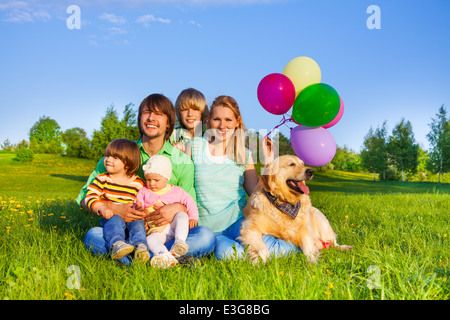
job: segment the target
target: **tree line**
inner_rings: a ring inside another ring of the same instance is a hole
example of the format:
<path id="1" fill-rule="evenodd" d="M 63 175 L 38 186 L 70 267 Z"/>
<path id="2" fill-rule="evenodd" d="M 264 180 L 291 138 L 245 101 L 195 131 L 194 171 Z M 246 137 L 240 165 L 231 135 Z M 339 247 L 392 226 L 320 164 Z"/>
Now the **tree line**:
<path id="1" fill-rule="evenodd" d="M 74 157 L 97 160 L 102 157 L 105 149 L 109 142 L 117 138 L 127 138 L 133 140 L 139 139 L 139 132 L 136 121 L 137 115 L 136 110 L 133 109 L 134 104 L 130 103 L 125 106 L 121 120 L 114 105 L 110 105 L 107 109 L 105 115 L 102 119 L 100 129 L 95 129 L 90 141 L 85 130 L 79 127 L 72 128 L 62 131 L 58 123 L 53 119 L 45 115 L 39 118 L 28 132 L 29 141 L 23 140 L 14 146 L 7 138 L 1 147 L 4 151 L 16 151 L 17 155 L 16 160 L 23 161 L 32 161 L 34 154 L 63 154 L 67 156 Z"/>
<path id="2" fill-rule="evenodd" d="M 394 180 L 427 181 L 431 179 L 431 175 L 438 175 L 437 179 L 440 183 L 446 172 L 450 172 L 450 122 L 443 104 L 435 117 L 431 119 L 430 131 L 426 136 L 430 144 L 430 149 L 426 151 L 421 149 L 415 139 L 411 123 L 403 118 L 395 127 L 389 136 L 386 121 L 375 129 L 371 128 L 364 138 L 363 144 L 359 154 L 345 146 L 337 148 L 336 154 L 333 161 L 317 170 L 338 170 L 354 172 L 372 172 L 375 180 L 378 173 L 380 180 Z M 56 120 L 44 115 L 28 131 L 29 141 L 23 140 L 16 145 L 12 144 L 6 138 L 1 148 L 8 151 L 16 151 L 17 155 L 16 160 L 23 161 L 32 161 L 35 153 L 63 154 L 67 156 L 97 160 L 101 158 L 108 143 L 117 138 L 139 139 L 139 131 L 137 125 L 137 113 L 132 102 L 125 106 L 121 119 L 113 104 L 108 107 L 100 125 L 100 129 L 95 129 L 90 140 L 85 130 L 79 127 L 72 128 L 62 131 Z M 288 138 L 280 132 L 276 138 L 279 148 L 279 155 L 288 154 L 295 154 Z"/>
<path id="3" fill-rule="evenodd" d="M 427 180 L 426 174 L 438 174 L 438 181 L 441 182 L 441 177 L 450 170 L 450 120 L 447 115 L 444 105 L 442 105 L 435 117 L 431 119 L 430 130 L 426 137 L 430 144 L 430 149 L 426 152 L 420 148 L 415 139 L 411 123 L 403 118 L 394 128 L 391 135 L 388 137 L 386 121 L 380 126 L 373 130 L 372 127 L 364 138 L 363 146 L 360 155 L 362 168 L 374 173 L 374 180 L 376 172 L 382 174 L 382 179 L 397 180 L 400 176 L 402 181 L 405 181 L 405 175 L 414 175 L 419 173 L 419 180 Z"/>

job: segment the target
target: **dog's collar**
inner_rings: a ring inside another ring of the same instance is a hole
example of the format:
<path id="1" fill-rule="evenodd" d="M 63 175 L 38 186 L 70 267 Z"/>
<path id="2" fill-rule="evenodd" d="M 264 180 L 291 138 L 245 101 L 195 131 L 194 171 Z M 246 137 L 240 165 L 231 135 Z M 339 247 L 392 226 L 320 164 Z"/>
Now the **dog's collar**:
<path id="1" fill-rule="evenodd" d="M 271 203 L 278 209 L 293 219 L 295 219 L 301 207 L 301 203 L 300 201 L 293 205 L 292 204 L 280 201 L 279 199 L 271 194 L 265 190 L 264 189 L 264 193 Z"/>

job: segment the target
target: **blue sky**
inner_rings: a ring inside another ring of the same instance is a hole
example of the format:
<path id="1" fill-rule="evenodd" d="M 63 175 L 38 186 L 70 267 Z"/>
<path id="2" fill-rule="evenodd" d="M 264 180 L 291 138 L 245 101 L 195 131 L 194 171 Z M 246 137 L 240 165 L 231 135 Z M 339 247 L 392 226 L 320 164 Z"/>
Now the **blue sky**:
<path id="1" fill-rule="evenodd" d="M 256 94 L 259 81 L 268 74 L 281 71 L 292 58 L 308 55 L 320 65 L 323 81 L 336 89 L 344 101 L 345 113 L 340 122 L 329 130 L 339 146 L 345 145 L 359 152 L 364 136 L 371 126 L 375 128 L 387 120 L 389 132 L 403 117 L 412 123 L 416 140 L 426 149 L 429 124 L 443 103 L 450 113 L 450 0 L 301 0 L 186 0 L 133 0 L 129 1 L 107 0 L 80 1 L 72 0 L 0 0 L 0 145 L 7 137 L 13 144 L 28 138 L 28 130 L 43 114 L 55 119 L 63 130 L 80 126 L 91 136 L 94 129 L 98 129 L 107 107 L 113 103 L 120 115 L 125 105 L 131 102 L 137 106 L 150 93 L 163 93 L 174 102 L 179 92 L 191 86 L 203 92 L 210 104 L 217 95 L 232 95 L 240 105 L 247 128 L 271 130 L 283 117 L 270 114 L 259 105 Z M 66 20 L 71 14 L 66 12 L 69 5 L 78 5 L 81 13 L 81 29 L 67 29 Z M 371 15 L 366 12 L 369 5 L 378 5 L 381 13 L 381 29 L 369 29 L 365 23 Z M 289 134 L 290 125 L 279 128 L 285 135 Z"/>

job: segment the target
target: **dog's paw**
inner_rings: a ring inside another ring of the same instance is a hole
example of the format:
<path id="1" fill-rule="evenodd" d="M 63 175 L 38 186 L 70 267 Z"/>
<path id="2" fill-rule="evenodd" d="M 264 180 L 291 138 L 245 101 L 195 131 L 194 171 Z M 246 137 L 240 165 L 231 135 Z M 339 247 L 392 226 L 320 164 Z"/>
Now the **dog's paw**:
<path id="1" fill-rule="evenodd" d="M 352 246 L 344 245 L 339 245 L 335 247 L 338 249 L 344 251 L 350 251 L 354 248 Z"/>
<path id="2" fill-rule="evenodd" d="M 314 264 L 318 264 L 319 260 L 318 261 L 318 256 L 314 255 L 307 255 L 307 261 L 310 263 Z"/>
<path id="3" fill-rule="evenodd" d="M 266 249 L 262 250 L 261 249 L 258 253 L 258 255 L 262 260 L 264 263 L 268 261 L 266 260 L 269 260 L 269 251 Z"/>
<path id="4" fill-rule="evenodd" d="M 267 250 L 261 250 L 257 252 L 250 250 L 249 249 L 248 254 L 249 259 L 253 265 L 256 265 L 260 263 L 261 262 L 265 263 L 269 258 L 269 251 Z"/>

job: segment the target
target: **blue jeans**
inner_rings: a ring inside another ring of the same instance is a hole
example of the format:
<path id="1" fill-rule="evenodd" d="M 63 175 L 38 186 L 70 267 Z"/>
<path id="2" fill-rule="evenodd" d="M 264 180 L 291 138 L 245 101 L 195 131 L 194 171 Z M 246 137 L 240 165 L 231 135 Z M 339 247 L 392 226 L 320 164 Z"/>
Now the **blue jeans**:
<path id="1" fill-rule="evenodd" d="M 209 228 L 202 226 L 198 226 L 190 229 L 186 242 L 188 244 L 189 248 L 187 255 L 192 255 L 197 257 L 201 257 L 209 254 L 214 251 L 215 243 L 216 239 L 214 233 Z M 107 255 L 109 252 L 106 247 L 106 243 L 104 237 L 104 230 L 101 225 L 100 227 L 92 227 L 87 233 L 84 240 L 84 244 L 88 251 L 96 255 L 102 256 L 103 255 Z M 132 258 L 128 255 L 122 258 L 117 260 L 118 261 L 125 265 L 132 265 Z M 165 245 L 169 250 L 172 246 L 175 240 L 172 240 L 165 243 Z M 149 250 L 149 252 L 152 257 L 152 253 Z"/>
<path id="2" fill-rule="evenodd" d="M 110 219 L 102 219 L 101 224 L 103 227 L 103 235 L 105 239 L 106 244 L 106 248 L 109 253 L 113 244 L 118 241 L 126 241 L 126 233 L 128 233 L 128 243 L 134 246 L 136 246 L 142 243 L 147 246 L 145 224 L 144 220 L 137 220 L 130 222 L 126 223 L 121 216 L 117 215 L 113 215 Z"/>
<path id="3" fill-rule="evenodd" d="M 244 249 L 240 241 L 236 239 L 240 234 L 241 225 L 245 218 L 241 218 L 222 232 L 216 234 L 216 245 L 214 254 L 218 260 L 230 258 L 243 258 L 245 254 Z M 286 256 L 298 252 L 299 249 L 293 244 L 269 235 L 263 235 L 262 238 L 268 248 L 270 255 L 281 256 Z"/>

